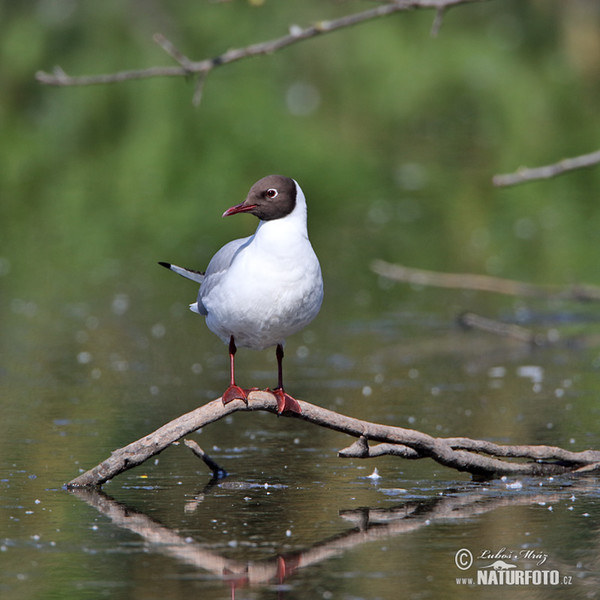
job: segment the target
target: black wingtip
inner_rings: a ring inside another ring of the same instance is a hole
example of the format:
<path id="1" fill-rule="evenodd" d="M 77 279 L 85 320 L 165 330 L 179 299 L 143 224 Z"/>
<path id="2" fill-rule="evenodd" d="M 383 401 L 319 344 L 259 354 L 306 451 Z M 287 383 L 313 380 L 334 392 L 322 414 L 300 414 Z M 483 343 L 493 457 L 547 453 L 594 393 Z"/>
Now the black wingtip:
<path id="1" fill-rule="evenodd" d="M 171 264 L 171 263 L 160 261 L 158 263 L 159 265 L 164 267 L 170 270 L 172 265 Z"/>

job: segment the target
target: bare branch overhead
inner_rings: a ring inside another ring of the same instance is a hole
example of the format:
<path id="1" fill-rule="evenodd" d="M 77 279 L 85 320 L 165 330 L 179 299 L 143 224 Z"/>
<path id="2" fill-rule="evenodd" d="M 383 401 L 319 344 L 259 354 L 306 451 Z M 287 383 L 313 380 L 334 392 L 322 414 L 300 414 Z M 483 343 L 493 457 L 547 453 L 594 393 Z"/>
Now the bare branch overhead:
<path id="1" fill-rule="evenodd" d="M 554 164 L 533 168 L 522 167 L 513 173 L 497 175 L 493 176 L 493 184 L 498 187 L 503 187 L 515 185 L 538 180 L 551 178 L 571 171 L 596 165 L 600 163 L 600 150 L 594 152 L 564 159 Z"/>
<path id="2" fill-rule="evenodd" d="M 154 35 L 154 40 L 177 62 L 179 66 L 165 66 L 123 71 L 107 74 L 79 76 L 68 76 L 61 67 L 56 67 L 52 74 L 42 71 L 36 72 L 36 78 L 40 83 L 57 86 L 83 86 L 114 83 L 126 81 L 158 77 L 183 77 L 191 75 L 199 76 L 201 80 L 215 68 L 227 64 L 255 56 L 270 54 L 299 42 L 355 25 L 396 13 L 419 9 L 432 9 L 437 12 L 432 30 L 434 36 L 439 31 L 442 16 L 447 9 L 459 5 L 487 1 L 485 0 L 396 0 L 361 12 L 330 20 L 323 20 L 305 28 L 295 25 L 290 25 L 288 34 L 278 38 L 227 51 L 213 58 L 196 61 L 192 61 L 182 53 L 168 40 L 161 34 Z M 201 83 L 195 92 L 195 104 L 200 101 Z"/>

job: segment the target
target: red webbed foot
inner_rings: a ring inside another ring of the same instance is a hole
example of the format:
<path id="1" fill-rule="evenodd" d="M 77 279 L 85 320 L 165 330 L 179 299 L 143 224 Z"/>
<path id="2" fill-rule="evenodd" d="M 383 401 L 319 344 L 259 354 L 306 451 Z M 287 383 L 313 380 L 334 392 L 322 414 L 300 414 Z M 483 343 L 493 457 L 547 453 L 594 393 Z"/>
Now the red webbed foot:
<path id="1" fill-rule="evenodd" d="M 227 389 L 222 396 L 222 401 L 224 405 L 234 400 L 238 399 L 243 400 L 247 404 L 249 399 L 247 398 L 248 392 L 240 387 L 232 384 Z"/>
<path id="2" fill-rule="evenodd" d="M 278 414 L 282 414 L 284 412 L 293 412 L 298 414 L 302 413 L 300 406 L 297 400 L 288 394 L 280 387 L 273 390 L 267 388 L 267 391 L 271 393 L 275 396 L 277 400 L 278 410 Z"/>

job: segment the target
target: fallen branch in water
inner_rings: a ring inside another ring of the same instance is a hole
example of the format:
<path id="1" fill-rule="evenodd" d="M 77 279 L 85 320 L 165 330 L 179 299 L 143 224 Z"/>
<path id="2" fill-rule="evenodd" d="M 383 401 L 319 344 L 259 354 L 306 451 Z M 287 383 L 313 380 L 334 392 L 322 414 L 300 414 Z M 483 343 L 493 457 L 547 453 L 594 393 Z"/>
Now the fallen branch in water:
<path id="1" fill-rule="evenodd" d="M 564 159 L 554 164 L 533 168 L 522 167 L 513 173 L 507 174 L 495 175 L 492 180 L 494 185 L 498 187 L 504 187 L 511 186 L 537 180 L 551 178 L 571 171 L 596 165 L 600 163 L 600 150 L 587 154 L 580 155 L 572 158 Z"/>
<path id="2" fill-rule="evenodd" d="M 191 75 L 197 77 L 196 90 L 194 94 L 194 104 L 198 105 L 201 99 L 203 83 L 206 77 L 214 68 L 251 57 L 270 54 L 299 42 L 396 13 L 420 9 L 432 9 L 437 11 L 432 29 L 432 35 L 437 35 L 444 14 L 447 9 L 458 5 L 485 1 L 483 0 L 394 0 L 364 11 L 329 20 L 323 20 L 304 28 L 296 25 L 290 26 L 288 34 L 275 39 L 229 50 L 213 58 L 197 61 L 193 61 L 183 54 L 168 40 L 161 34 L 155 34 L 154 41 L 160 45 L 180 66 L 151 67 L 143 69 L 123 71 L 107 74 L 73 77 L 66 74 L 60 67 L 56 67 L 52 74 L 41 71 L 36 73 L 36 78 L 40 83 L 57 86 L 83 86 L 116 83 L 125 81 L 159 77 L 187 77 Z"/>
<path id="3" fill-rule="evenodd" d="M 377 259 L 372 262 L 371 268 L 375 273 L 395 281 L 403 282 L 417 285 L 491 292 L 508 295 L 546 298 L 567 299 L 581 301 L 600 301 L 600 287 L 588 285 L 576 285 L 563 287 L 546 285 L 539 285 L 486 275 L 467 273 L 446 273 L 414 268 Z"/>
<path id="4" fill-rule="evenodd" d="M 561 338 L 556 334 L 551 335 L 547 334 L 537 333 L 529 329 L 516 324 L 506 323 L 467 311 L 459 315 L 457 319 L 458 323 L 466 329 L 475 329 L 507 338 L 533 346 L 542 346 L 557 342 Z"/>
<path id="5" fill-rule="evenodd" d="M 390 454 L 412 459 L 430 458 L 444 466 L 472 474 L 475 479 L 489 479 L 505 475 L 547 476 L 576 471 L 584 467 L 595 468 L 600 462 L 600 451 L 573 452 L 550 446 L 507 446 L 466 438 L 437 438 L 415 430 L 378 424 L 346 416 L 304 401 L 299 401 L 302 413 L 283 413 L 285 417 L 296 418 L 358 438 L 357 442 L 339 452 L 340 457 L 367 458 Z M 148 435 L 112 453 L 110 457 L 92 469 L 80 475 L 67 484 L 68 488 L 99 486 L 121 473 L 144 462 L 190 433 L 235 412 L 264 411 L 277 415 L 277 400 L 270 392 L 256 391 L 249 394 L 248 405 L 237 400 L 224 405 L 218 398 L 170 422 Z M 524 459 L 517 461 L 505 459 Z"/>

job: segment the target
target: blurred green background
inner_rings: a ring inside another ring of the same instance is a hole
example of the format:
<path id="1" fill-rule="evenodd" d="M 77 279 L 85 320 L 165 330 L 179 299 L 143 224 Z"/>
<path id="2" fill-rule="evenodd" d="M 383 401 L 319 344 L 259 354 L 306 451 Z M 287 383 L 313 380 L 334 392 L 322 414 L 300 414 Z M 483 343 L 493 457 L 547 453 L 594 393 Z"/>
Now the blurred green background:
<path id="1" fill-rule="evenodd" d="M 467 5 L 448 12 L 438 38 L 430 38 L 432 11 L 403 13 L 304 42 L 268 57 L 254 58 L 216 69 L 207 79 L 201 107 L 192 107 L 193 82 L 177 78 L 78 88 L 49 88 L 35 82 L 34 72 L 59 66 L 72 76 L 170 64 L 174 62 L 151 39 L 160 31 L 191 59 L 211 58 L 229 48 L 283 36 L 291 24 L 302 25 L 371 7 L 371 2 L 208 2 L 79 2 L 40 1 L 0 4 L 1 99 L 0 180 L 2 237 L 1 256 L 2 285 L 39 304 L 77 296 L 118 272 L 147 280 L 158 258 L 202 267 L 218 244 L 250 229 L 247 221 L 220 223 L 221 210 L 242 199 L 251 184 L 266 173 L 279 172 L 297 178 L 309 198 L 311 233 L 329 279 L 329 292 L 345 295 L 370 278 L 367 266 L 374 256 L 427 268 L 483 272 L 541 282 L 596 281 L 596 257 L 592 244 L 599 226 L 598 196 L 600 169 L 592 169 L 547 182 L 500 190 L 492 189 L 491 176 L 526 165 L 536 166 L 597 149 L 600 132 L 600 18 L 596 2 L 509 1 Z"/>

